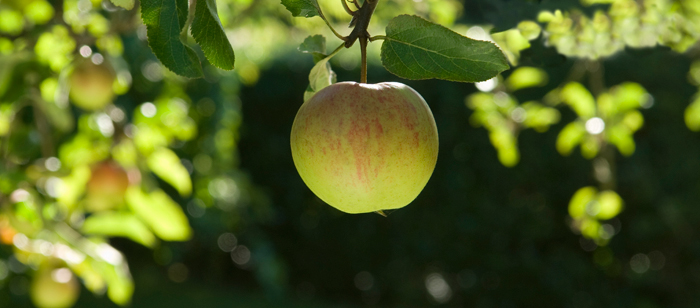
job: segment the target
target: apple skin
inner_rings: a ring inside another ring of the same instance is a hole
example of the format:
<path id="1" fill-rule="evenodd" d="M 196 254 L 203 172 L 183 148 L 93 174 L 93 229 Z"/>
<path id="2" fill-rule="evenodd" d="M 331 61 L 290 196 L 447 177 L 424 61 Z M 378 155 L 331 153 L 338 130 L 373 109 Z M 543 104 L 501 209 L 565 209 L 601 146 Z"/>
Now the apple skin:
<path id="1" fill-rule="evenodd" d="M 76 66 L 70 77 L 70 89 L 69 96 L 74 105 L 88 111 L 94 111 L 102 109 L 114 100 L 113 84 L 115 77 L 110 67 L 106 64 L 96 65 L 88 61 L 84 61 Z"/>
<path id="2" fill-rule="evenodd" d="M 438 154 L 438 132 L 431 110 L 422 97 L 415 90 L 401 83 L 389 82 L 374 84 L 364 84 L 352 82 L 340 82 L 324 88 L 302 105 L 295 118 L 291 134 L 291 147 L 293 160 L 301 177 L 308 187 L 322 200 L 341 211 L 348 213 L 364 213 L 404 207 L 415 199 L 425 186 L 435 167 Z"/>
<path id="3" fill-rule="evenodd" d="M 86 187 L 86 210 L 93 212 L 104 211 L 113 209 L 121 205 L 124 201 L 124 196 L 129 185 L 129 180 L 127 172 L 123 168 L 113 161 L 104 161 L 94 166 L 91 171 L 91 177 Z"/>

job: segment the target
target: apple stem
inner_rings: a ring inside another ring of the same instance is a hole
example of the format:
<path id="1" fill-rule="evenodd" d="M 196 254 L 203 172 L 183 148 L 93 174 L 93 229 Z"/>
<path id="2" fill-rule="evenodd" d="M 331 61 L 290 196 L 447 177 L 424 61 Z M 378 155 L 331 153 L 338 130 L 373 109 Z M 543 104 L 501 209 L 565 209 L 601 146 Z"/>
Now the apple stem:
<path id="1" fill-rule="evenodd" d="M 360 42 L 362 62 L 361 63 L 361 83 L 367 83 L 367 56 L 366 52 L 368 40 L 370 40 L 370 36 L 367 30 L 372 16 L 379 1 L 380 0 L 366 0 L 358 10 L 354 12 L 352 21 L 350 26 L 354 26 L 353 30 L 345 39 L 345 47 L 349 49 L 358 39 Z"/>
<path id="2" fill-rule="evenodd" d="M 367 83 L 367 50 L 366 52 L 367 46 L 367 38 L 361 38 L 360 40 L 361 52 L 361 83 Z"/>

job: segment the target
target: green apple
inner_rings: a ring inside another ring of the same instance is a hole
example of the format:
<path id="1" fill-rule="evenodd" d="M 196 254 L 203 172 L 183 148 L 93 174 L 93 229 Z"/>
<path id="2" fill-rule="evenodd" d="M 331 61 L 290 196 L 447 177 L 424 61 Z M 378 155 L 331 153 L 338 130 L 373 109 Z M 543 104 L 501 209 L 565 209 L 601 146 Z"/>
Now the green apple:
<path id="1" fill-rule="evenodd" d="M 427 183 L 435 167 L 438 153 L 438 133 L 432 113 L 425 101 L 415 90 L 401 83 L 390 82 L 375 84 L 366 84 L 351 82 L 340 82 L 324 88 L 303 104 L 296 115 L 291 134 L 291 147 L 294 163 L 303 181 L 318 197 L 333 207 L 348 213 L 364 213 L 404 207 L 415 199 Z"/>
<path id="2" fill-rule="evenodd" d="M 66 268 L 51 269 L 47 267 L 39 268 L 34 277 L 30 286 L 30 297 L 35 306 L 41 308 L 65 308 L 72 307 L 78 299 L 80 288 L 79 283 L 71 271 Z"/>
<path id="3" fill-rule="evenodd" d="M 93 111 L 102 109 L 114 100 L 113 84 L 115 77 L 114 73 L 110 67 L 106 64 L 95 65 L 91 62 L 86 60 L 76 66 L 70 77 L 70 91 L 69 96 L 74 105 L 88 111 Z"/>
<path id="4" fill-rule="evenodd" d="M 127 172 L 119 165 L 112 161 L 106 161 L 94 166 L 91 171 L 91 177 L 86 188 L 86 210 L 93 212 L 102 211 L 113 209 L 121 205 L 124 201 L 124 196 L 129 184 L 129 180 Z"/>

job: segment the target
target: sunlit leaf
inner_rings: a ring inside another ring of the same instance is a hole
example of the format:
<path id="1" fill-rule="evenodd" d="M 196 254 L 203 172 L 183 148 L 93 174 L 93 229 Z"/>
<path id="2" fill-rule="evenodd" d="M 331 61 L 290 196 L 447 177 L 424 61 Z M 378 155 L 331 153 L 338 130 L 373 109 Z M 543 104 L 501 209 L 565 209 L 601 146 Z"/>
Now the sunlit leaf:
<path id="1" fill-rule="evenodd" d="M 24 19 L 21 12 L 15 10 L 9 9 L 0 10 L 0 32 L 5 33 L 11 35 L 17 35 L 21 33 L 24 27 Z"/>
<path id="2" fill-rule="evenodd" d="M 59 203 L 65 206 L 68 210 L 72 210 L 75 206 L 79 198 L 84 194 L 86 187 L 91 175 L 91 169 L 86 165 L 80 165 L 73 168 L 70 175 L 69 175 L 60 179 L 62 180 L 61 188 L 58 192 L 58 196 L 57 199 Z"/>
<path id="3" fill-rule="evenodd" d="M 586 133 L 584 124 L 578 121 L 576 121 L 566 125 L 558 135 L 556 143 L 556 147 L 559 153 L 567 157 L 572 152 L 573 148 L 577 146 L 582 140 Z"/>
<path id="4" fill-rule="evenodd" d="M 688 128 L 693 131 L 700 131 L 700 93 L 695 99 L 686 109 L 684 114 L 685 122 Z"/>
<path id="5" fill-rule="evenodd" d="M 561 100 L 569 105 L 581 118 L 586 119 L 593 117 L 596 111 L 595 101 L 592 94 L 582 85 L 576 82 L 571 82 L 564 86 L 560 93 Z"/>
<path id="6" fill-rule="evenodd" d="M 633 138 L 632 133 L 627 127 L 622 124 L 618 124 L 609 129 L 607 133 L 607 138 L 609 142 L 613 144 L 617 147 L 621 154 L 625 156 L 629 156 L 633 154 L 635 150 L 635 143 Z"/>
<path id="7" fill-rule="evenodd" d="M 506 80 L 506 85 L 510 91 L 514 91 L 525 88 L 534 87 L 540 87 L 546 85 L 548 81 L 548 77 L 547 73 L 543 70 L 538 68 L 530 67 L 518 67 Z"/>
<path id="8" fill-rule="evenodd" d="M 572 218 L 577 219 L 584 217 L 586 214 L 587 208 L 590 202 L 593 202 L 595 198 L 597 193 L 597 189 L 591 186 L 587 186 L 579 189 L 575 192 L 570 201 L 568 209 L 569 214 Z"/>
<path id="9" fill-rule="evenodd" d="M 54 15 L 54 10 L 50 3 L 46 1 L 42 0 L 35 0 L 28 4 L 24 9 L 25 15 L 29 20 L 38 25 L 42 25 L 46 23 L 51 20 Z"/>
<path id="10" fill-rule="evenodd" d="M 644 122 L 644 119 L 642 113 L 637 110 L 633 110 L 628 112 L 623 116 L 622 123 L 632 132 L 634 132 L 641 128 Z"/>
<path id="11" fill-rule="evenodd" d="M 581 221 L 580 226 L 580 230 L 583 236 L 590 239 L 597 239 L 599 236 L 600 224 L 597 220 L 591 219 L 585 219 Z"/>
<path id="12" fill-rule="evenodd" d="M 522 35 L 518 29 L 511 29 L 503 32 L 495 33 L 491 35 L 493 39 L 498 45 L 505 53 L 508 58 L 509 62 L 514 65 L 517 65 L 520 57 L 520 51 L 528 48 L 531 46 L 529 40 Z"/>
<path id="13" fill-rule="evenodd" d="M 636 109 L 643 105 L 648 97 L 646 90 L 640 85 L 636 83 L 630 82 L 626 82 L 612 88 L 610 91 L 614 98 L 616 103 L 618 112 L 624 112 L 629 110 Z"/>
<path id="14" fill-rule="evenodd" d="M 195 16 L 191 28 L 191 32 L 196 42 L 200 45 L 205 56 L 213 65 L 221 69 L 228 70 L 233 70 L 235 58 L 234 52 L 230 44 L 219 19 L 215 0 L 200 0 L 196 3 L 195 12 Z"/>
<path id="15" fill-rule="evenodd" d="M 188 240 L 191 236 L 192 231 L 185 215 L 180 206 L 176 203 L 164 192 L 160 190 L 153 191 L 149 194 L 144 193 L 140 188 L 133 186 L 128 188 L 126 195 L 126 199 L 127 203 L 133 212 L 150 227 L 159 238 L 169 241 L 183 241 Z"/>
<path id="16" fill-rule="evenodd" d="M 497 150 L 499 160 L 504 166 L 508 167 L 512 167 L 516 165 L 519 161 L 520 155 L 517 146 L 517 140 L 513 134 L 505 127 L 500 127 L 490 131 L 489 135 L 491 142 Z"/>
<path id="17" fill-rule="evenodd" d="M 298 48 L 300 52 L 308 53 L 312 55 L 315 63 L 319 62 L 326 57 L 326 40 L 324 36 L 320 35 L 314 35 L 312 36 L 308 36 L 304 41 Z"/>
<path id="18" fill-rule="evenodd" d="M 312 97 L 315 93 L 328 86 L 336 82 L 336 75 L 331 68 L 331 66 L 328 61 L 336 54 L 342 49 L 338 49 L 326 57 L 316 63 L 309 73 L 309 85 L 306 90 L 304 94 L 304 101 L 306 101 Z"/>
<path id="19" fill-rule="evenodd" d="M 307 18 L 317 16 L 319 15 L 318 10 L 319 12 L 317 0 L 282 0 L 281 2 L 292 14 L 292 16 L 297 17 L 301 16 Z"/>
<path id="20" fill-rule="evenodd" d="M 145 246 L 152 247 L 155 242 L 155 237 L 144 223 L 132 214 L 126 213 L 106 212 L 92 215 L 86 218 L 81 229 L 84 233 L 88 234 L 121 237 L 126 237 Z"/>
<path id="21" fill-rule="evenodd" d="M 589 159 L 596 157 L 599 152 L 600 148 L 600 144 L 596 137 L 591 135 L 586 135 L 581 143 L 581 153 L 584 158 Z"/>
<path id="22" fill-rule="evenodd" d="M 528 40 L 533 40 L 540 36 L 541 31 L 541 27 L 535 22 L 527 20 L 520 22 L 517 27 L 523 37 Z"/>
<path id="23" fill-rule="evenodd" d="M 618 215 L 622 211 L 623 207 L 623 201 L 619 195 L 615 192 L 610 190 L 606 190 L 601 192 L 598 196 L 599 210 L 596 216 L 598 219 L 605 220 L 611 219 Z"/>
<path id="24" fill-rule="evenodd" d="M 401 15 L 391 20 L 386 28 L 386 37 L 381 48 L 381 55 L 382 63 L 388 71 L 400 77 L 408 79 L 429 79 L 434 78 L 452 81 L 469 82 L 485 81 L 495 76 L 499 73 L 509 68 L 506 58 L 498 47 L 490 42 L 474 40 L 461 35 L 446 28 L 417 16 Z"/>
<path id="25" fill-rule="evenodd" d="M 134 0 L 110 0 L 114 5 L 130 10 L 134 7 Z"/>
<path id="26" fill-rule="evenodd" d="M 141 0 L 141 16 L 144 23 L 147 27 L 149 45 L 158 59 L 170 70 L 179 75 L 192 78 L 202 77 L 203 72 L 198 57 L 192 49 L 184 45 L 180 40 L 180 34 L 187 16 L 187 0 L 164 1 L 152 0 Z"/>
<path id="27" fill-rule="evenodd" d="M 539 132 L 543 132 L 547 130 L 550 126 L 556 123 L 560 120 L 560 114 L 558 110 L 553 108 L 543 106 L 542 104 L 535 102 L 527 102 L 522 104 L 522 108 L 526 111 L 526 115 L 525 119 L 523 123 L 524 126 L 533 128 Z"/>
<path id="28" fill-rule="evenodd" d="M 59 106 L 55 101 L 54 97 L 58 88 L 58 81 L 53 78 L 46 78 L 40 85 L 41 94 L 43 99 L 36 99 L 37 104 L 52 126 L 60 131 L 65 132 L 72 130 L 74 127 L 74 120 L 73 115 L 67 105 L 63 106 Z"/>
<path id="29" fill-rule="evenodd" d="M 173 186 L 181 195 L 186 196 L 190 195 L 192 190 L 192 182 L 188 171 L 182 164 L 178 156 L 172 150 L 162 147 L 153 152 L 148 158 L 147 162 L 149 169 L 166 182 Z"/>

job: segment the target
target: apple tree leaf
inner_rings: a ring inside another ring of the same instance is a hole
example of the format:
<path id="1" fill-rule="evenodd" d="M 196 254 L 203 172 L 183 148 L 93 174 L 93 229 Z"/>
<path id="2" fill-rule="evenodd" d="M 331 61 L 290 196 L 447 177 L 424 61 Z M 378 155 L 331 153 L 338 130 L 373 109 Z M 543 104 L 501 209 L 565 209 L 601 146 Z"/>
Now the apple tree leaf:
<path id="1" fill-rule="evenodd" d="M 125 196 L 126 202 L 131 210 L 142 220 L 148 225 L 159 238 L 169 241 L 183 241 L 187 240 L 191 237 L 192 231 L 187 219 L 181 207 L 164 192 L 161 190 L 154 191 L 149 194 L 145 193 L 138 187 L 133 186 L 128 188 Z"/>
<path id="2" fill-rule="evenodd" d="M 234 67 L 235 54 L 228 40 L 218 16 L 216 4 L 215 0 L 199 0 L 196 5 L 194 18 L 191 29 L 192 35 L 197 43 L 200 45 L 207 59 L 215 66 L 221 69 L 228 70 L 232 70 Z"/>
<path id="3" fill-rule="evenodd" d="M 134 0 L 111 0 L 112 3 L 116 6 L 121 7 L 125 9 L 130 10 L 134 7 Z"/>
<path id="4" fill-rule="evenodd" d="M 331 69 L 331 65 L 328 61 L 336 54 L 342 49 L 342 44 L 341 47 L 337 48 L 334 52 L 317 62 L 310 72 L 309 77 L 309 85 L 306 90 L 304 94 L 304 101 L 306 101 L 312 97 L 315 93 L 328 86 L 336 82 L 336 73 Z"/>
<path id="5" fill-rule="evenodd" d="M 298 17 L 300 16 L 308 18 L 320 15 L 319 14 L 319 8 L 317 0 L 282 0 L 281 3 L 291 12 L 294 17 Z"/>
<path id="6" fill-rule="evenodd" d="M 327 56 L 326 51 L 326 38 L 322 35 L 314 35 L 312 36 L 308 36 L 304 41 L 299 47 L 298 50 L 304 53 L 308 53 L 312 55 L 315 63 L 320 61 Z"/>
<path id="7" fill-rule="evenodd" d="M 156 238 L 142 221 L 132 214 L 128 213 L 107 212 L 94 214 L 85 219 L 81 230 L 86 234 L 122 237 L 126 237 L 147 247 L 151 247 L 155 244 Z"/>
<path id="8" fill-rule="evenodd" d="M 187 0 L 141 0 L 141 15 L 144 23 L 147 27 L 147 32 L 149 45 L 158 59 L 160 60 L 163 65 L 173 72 L 184 77 L 197 78 L 203 76 L 201 65 L 195 52 L 184 44 L 180 39 L 180 34 L 186 22 L 187 16 Z"/>
<path id="9" fill-rule="evenodd" d="M 162 146 L 149 155 L 147 162 L 149 168 L 157 175 L 166 182 L 174 187 L 181 195 L 186 196 L 190 194 L 192 190 L 192 182 L 188 171 L 182 164 L 178 156 L 171 150 Z"/>
<path id="10" fill-rule="evenodd" d="M 495 44 L 485 41 L 477 41 L 461 35 L 447 28 L 414 15 L 400 15 L 391 20 L 386 28 L 386 36 L 381 48 L 381 62 L 388 71 L 402 78 L 415 80 L 430 79 L 441 79 L 450 81 L 469 82 L 485 81 L 508 69 L 509 65 L 503 53 Z"/>

